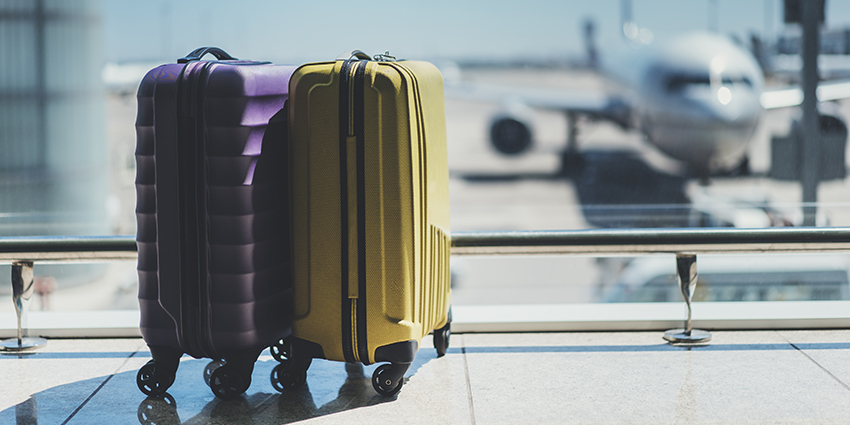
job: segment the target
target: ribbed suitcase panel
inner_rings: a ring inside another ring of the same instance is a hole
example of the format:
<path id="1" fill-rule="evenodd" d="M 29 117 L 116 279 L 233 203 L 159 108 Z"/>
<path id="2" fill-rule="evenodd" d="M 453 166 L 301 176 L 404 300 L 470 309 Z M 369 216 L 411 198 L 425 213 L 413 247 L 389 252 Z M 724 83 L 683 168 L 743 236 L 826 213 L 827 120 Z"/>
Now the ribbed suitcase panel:
<path id="1" fill-rule="evenodd" d="M 280 191 L 275 192 L 274 189 L 278 185 L 267 182 L 259 182 L 255 181 L 253 185 L 249 186 L 215 186 L 207 188 L 210 195 L 208 202 L 208 207 L 211 214 L 216 215 L 233 216 L 251 214 L 258 214 L 274 209 L 279 200 L 274 198 L 282 195 Z M 268 195 L 275 193 L 273 197 Z"/>
<path id="2" fill-rule="evenodd" d="M 155 169 L 154 103 L 153 98 L 156 79 L 163 67 L 158 67 L 148 72 L 142 81 L 137 94 L 136 141 L 136 202 L 138 262 L 137 266 L 139 278 L 140 328 L 143 336 L 149 344 L 177 347 L 179 343 L 174 317 L 164 310 L 159 301 L 159 291 L 157 243 Z"/>
<path id="3" fill-rule="evenodd" d="M 210 78 L 204 82 L 207 95 L 200 105 L 205 114 L 200 118 L 205 155 L 205 205 L 198 206 L 205 221 L 200 227 L 209 243 L 203 254 L 210 269 L 201 276 L 208 283 L 210 342 L 217 357 L 222 351 L 259 349 L 277 340 L 288 328 L 292 313 L 288 258 L 287 227 L 285 128 L 282 123 L 268 125 L 269 120 L 281 110 L 286 99 L 288 79 L 293 67 L 215 63 L 210 66 Z M 177 122 L 157 123 L 154 119 L 154 78 L 160 67 L 150 72 L 139 88 L 137 123 L 137 218 L 138 224 L 141 327 L 147 344 L 172 346 L 185 351 L 176 340 L 180 311 L 165 311 L 160 300 L 157 254 L 157 199 L 154 125 L 177 126 Z M 169 206 L 159 206 L 160 214 Z"/>
<path id="4" fill-rule="evenodd" d="M 210 224 L 210 232 L 209 237 L 210 243 L 215 245 L 222 244 L 244 245 L 259 241 L 273 240 L 277 243 L 284 244 L 286 240 L 274 240 L 288 230 L 286 223 L 282 223 L 278 211 L 273 210 L 255 214 L 235 215 L 213 215 L 209 216 Z"/>
<path id="5" fill-rule="evenodd" d="M 285 263 L 253 273 L 230 274 L 226 273 L 211 273 L 212 279 L 218 284 L 212 285 L 210 293 L 211 299 L 217 302 L 231 301 L 237 303 L 244 303 L 259 299 L 265 299 L 271 297 L 280 292 L 272 282 L 279 281 L 289 275 L 290 267 Z"/>
<path id="6" fill-rule="evenodd" d="M 284 223 L 288 220 L 288 206 L 283 189 L 286 185 L 286 161 L 284 146 L 285 128 L 281 122 L 269 127 L 268 121 L 283 108 L 287 88 L 280 85 L 287 81 L 291 71 L 273 72 L 262 66 L 224 67 L 215 64 L 212 72 L 222 71 L 215 81 L 210 80 L 205 101 L 207 189 L 208 262 L 210 330 L 213 345 L 219 352 L 267 345 L 279 339 L 291 320 L 291 281 L 281 270 L 288 270 L 289 247 Z M 222 134 L 236 136 L 229 145 L 220 138 Z"/>

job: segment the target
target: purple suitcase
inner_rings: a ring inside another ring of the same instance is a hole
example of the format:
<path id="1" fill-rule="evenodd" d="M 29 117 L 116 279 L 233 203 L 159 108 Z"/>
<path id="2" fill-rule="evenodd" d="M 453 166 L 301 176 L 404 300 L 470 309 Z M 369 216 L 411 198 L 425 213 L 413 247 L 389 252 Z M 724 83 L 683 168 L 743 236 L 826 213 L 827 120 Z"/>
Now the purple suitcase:
<path id="1" fill-rule="evenodd" d="M 210 358 L 227 362 L 209 374 L 209 385 L 217 396 L 227 398 L 239 395 L 249 387 L 255 361 L 265 347 L 274 346 L 289 333 L 292 316 L 289 260 L 287 159 L 284 105 L 287 98 L 289 77 L 296 67 L 275 65 L 265 62 L 237 61 L 218 48 L 200 48 L 174 64 L 166 64 L 149 71 L 139 86 L 138 97 L 136 162 L 138 271 L 141 332 L 154 358 L 138 372 L 137 385 L 146 395 L 161 396 L 173 382 L 183 352 L 197 358 Z M 199 60 L 209 52 L 219 60 Z"/>

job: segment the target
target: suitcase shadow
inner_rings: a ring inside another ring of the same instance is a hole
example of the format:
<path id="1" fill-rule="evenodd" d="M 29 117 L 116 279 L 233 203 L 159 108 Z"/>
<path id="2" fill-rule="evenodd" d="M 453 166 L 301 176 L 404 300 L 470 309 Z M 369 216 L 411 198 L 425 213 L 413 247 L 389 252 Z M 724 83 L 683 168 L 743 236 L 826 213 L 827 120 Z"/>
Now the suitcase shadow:
<path id="1" fill-rule="evenodd" d="M 344 363 L 345 381 L 339 384 L 340 363 L 315 360 L 308 373 L 313 373 L 312 378 L 308 376 L 308 383 L 298 389 L 282 393 L 277 400 L 277 416 L 273 421 L 281 423 L 289 423 L 395 401 L 399 397 L 405 397 L 404 387 L 396 396 L 386 397 L 377 394 L 371 383 L 372 372 L 381 364 L 367 366 L 357 363 Z M 424 349 L 419 352 L 405 375 L 405 383 L 424 365 L 437 358 L 433 349 Z"/>
<path id="2" fill-rule="evenodd" d="M 393 401 L 396 397 L 388 398 L 376 394 L 362 364 L 345 364 L 346 376 L 344 382 L 336 390 L 335 398 L 328 402 L 322 403 L 333 389 L 312 379 L 314 389 L 309 382 L 296 390 L 288 390 L 283 393 L 271 393 L 259 392 L 251 394 L 245 394 L 233 400 L 212 399 L 195 415 L 184 422 L 178 412 L 178 404 L 172 395 L 168 394 L 161 398 L 148 398 L 142 401 L 138 408 L 139 422 L 144 425 L 159 424 L 169 425 L 186 424 L 226 423 L 235 425 L 265 423 L 286 424 L 344 411 Z"/>
<path id="3" fill-rule="evenodd" d="M 393 401 L 396 397 L 385 397 L 378 395 L 372 387 L 370 380 L 370 375 L 365 374 L 365 368 L 360 364 L 345 364 L 346 376 L 345 380 L 339 387 L 335 398 L 325 403 L 319 401 L 323 389 L 314 383 L 312 389 L 309 382 L 302 387 L 293 391 L 288 391 L 280 395 L 277 401 L 277 408 L 278 416 L 276 420 L 282 423 L 287 423 L 337 413 L 348 410 L 376 405 Z M 317 392 L 315 397 L 313 391 Z"/>
<path id="4" fill-rule="evenodd" d="M 206 423 L 249 424 L 266 423 L 285 424 L 395 401 L 399 397 L 405 397 L 405 388 L 397 396 L 385 397 L 376 393 L 371 383 L 371 374 L 380 364 L 367 366 L 357 363 L 341 363 L 315 359 L 308 372 L 308 381 L 302 387 L 280 393 L 259 392 L 244 395 L 233 400 L 212 399 L 199 413 L 184 422 L 179 418 L 177 402 L 169 395 L 160 399 L 147 398 L 139 405 L 138 416 L 141 424 L 181 424 Z M 422 349 L 405 375 L 405 382 L 424 365 L 437 357 L 432 349 Z M 277 362 L 258 362 L 255 370 L 261 373 Z"/>
<path id="5" fill-rule="evenodd" d="M 247 393 L 232 400 L 221 400 L 214 397 L 202 379 L 205 366 L 211 362 L 186 358 L 181 364 L 175 383 L 162 398 L 145 398 L 136 385 L 136 369 L 55 386 L 30 395 L 28 399 L 6 409 L 0 409 L 0 423 L 64 423 L 72 420 L 83 423 L 94 422 L 157 424 L 206 424 L 213 423 L 242 424 L 274 424 L 289 423 L 351 410 L 393 402 L 398 397 L 416 397 L 415 390 L 412 395 L 404 387 L 397 396 L 385 397 L 378 395 L 371 385 L 371 374 L 379 365 L 346 364 L 321 360 L 314 361 L 308 373 L 308 382 L 301 388 L 280 393 L 273 389 L 269 379 L 270 372 L 278 363 L 267 356 L 268 360 L 260 360 L 255 365 L 252 384 Z M 33 359 L 73 360 L 96 358 L 124 358 L 134 353 L 33 353 Z M 422 366 L 437 358 L 432 347 L 420 350 L 405 377 L 412 377 Z M 449 353 L 460 352 L 450 348 Z"/>

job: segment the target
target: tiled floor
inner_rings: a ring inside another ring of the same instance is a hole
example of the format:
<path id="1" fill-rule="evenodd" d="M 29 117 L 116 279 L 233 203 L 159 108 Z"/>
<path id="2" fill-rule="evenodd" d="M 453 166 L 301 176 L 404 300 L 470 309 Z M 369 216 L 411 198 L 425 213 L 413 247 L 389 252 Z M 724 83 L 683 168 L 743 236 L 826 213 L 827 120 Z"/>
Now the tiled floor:
<path id="1" fill-rule="evenodd" d="M 281 394 L 273 389 L 268 378 L 276 362 L 265 352 L 256 366 L 251 387 L 244 396 L 232 401 L 218 401 L 205 385 L 202 376 L 208 361 L 184 358 L 168 399 L 146 399 L 135 385 L 136 372 L 150 357 L 141 339 L 83 340 L 52 340 L 36 354 L 0 356 L 0 423 L 30 424 L 134 424 L 218 423 L 237 424 L 273 424 L 297 422 L 356 423 L 515 424 L 519 423 L 634 424 L 799 424 L 850 423 L 850 331 L 762 331 L 754 332 L 716 332 L 710 345 L 687 349 L 664 344 L 659 332 L 623 333 L 461 334 L 452 335 L 452 347 L 446 357 L 437 359 L 428 339 L 408 373 L 408 379 L 399 395 L 387 399 L 376 394 L 368 381 L 375 366 L 363 367 L 314 360 L 305 388 Z"/>

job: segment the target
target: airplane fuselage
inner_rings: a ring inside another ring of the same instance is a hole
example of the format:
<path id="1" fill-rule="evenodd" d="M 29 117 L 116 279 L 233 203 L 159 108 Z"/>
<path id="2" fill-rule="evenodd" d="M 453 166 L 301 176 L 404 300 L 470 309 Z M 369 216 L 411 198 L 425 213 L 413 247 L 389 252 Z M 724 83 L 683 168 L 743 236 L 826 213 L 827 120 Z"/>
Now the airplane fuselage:
<path id="1" fill-rule="evenodd" d="M 703 173 L 735 166 L 745 157 L 747 148 L 763 113 L 759 100 L 763 87 L 762 71 L 749 52 L 722 36 L 704 33 L 682 36 L 668 44 L 657 47 L 648 47 L 622 56 L 608 67 L 608 73 L 629 88 L 634 119 L 632 125 L 644 133 L 648 141 L 670 157 L 684 162 L 696 171 Z"/>

